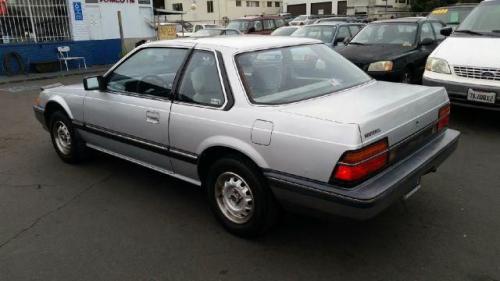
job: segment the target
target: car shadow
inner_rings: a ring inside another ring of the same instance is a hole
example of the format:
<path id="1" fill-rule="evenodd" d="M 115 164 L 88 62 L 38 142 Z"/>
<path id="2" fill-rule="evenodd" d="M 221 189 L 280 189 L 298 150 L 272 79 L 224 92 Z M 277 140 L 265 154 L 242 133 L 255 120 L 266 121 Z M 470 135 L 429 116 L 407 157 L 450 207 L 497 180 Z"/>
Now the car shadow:
<path id="1" fill-rule="evenodd" d="M 500 111 L 496 111 L 473 108 L 458 106 L 453 106 L 452 104 L 450 127 L 460 130 L 464 133 L 475 132 L 491 132 L 495 131 L 496 132 L 500 131 Z"/>

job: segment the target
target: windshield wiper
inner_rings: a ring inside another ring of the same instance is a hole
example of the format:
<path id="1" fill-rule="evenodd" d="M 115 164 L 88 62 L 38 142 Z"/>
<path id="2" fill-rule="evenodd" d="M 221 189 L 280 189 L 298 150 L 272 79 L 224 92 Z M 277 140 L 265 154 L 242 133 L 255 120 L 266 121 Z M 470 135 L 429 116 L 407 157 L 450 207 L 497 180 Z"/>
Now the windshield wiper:
<path id="1" fill-rule="evenodd" d="M 500 33 L 500 30 L 493 30 L 490 32 L 495 33 Z"/>
<path id="2" fill-rule="evenodd" d="M 349 44 L 358 45 L 366 45 L 366 44 L 359 42 L 349 42 Z"/>
<path id="3" fill-rule="evenodd" d="M 466 33 L 466 34 L 479 35 L 483 36 L 485 34 L 476 31 L 470 30 L 464 30 L 460 29 L 462 30 L 455 30 L 455 32 Z"/>

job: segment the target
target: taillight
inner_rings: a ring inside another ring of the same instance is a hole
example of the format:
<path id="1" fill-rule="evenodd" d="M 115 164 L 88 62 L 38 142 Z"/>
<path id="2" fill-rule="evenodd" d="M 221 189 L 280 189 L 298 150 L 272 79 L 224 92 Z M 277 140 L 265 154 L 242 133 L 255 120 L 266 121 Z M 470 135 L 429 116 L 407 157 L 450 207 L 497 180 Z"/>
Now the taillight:
<path id="1" fill-rule="evenodd" d="M 438 120 L 437 125 L 437 129 L 438 131 L 443 129 L 447 127 L 449 123 L 451 108 L 450 109 L 450 104 L 447 104 L 439 109 Z"/>
<path id="2" fill-rule="evenodd" d="M 346 152 L 339 161 L 332 174 L 330 181 L 332 183 L 336 182 L 349 183 L 354 183 L 362 180 L 379 171 L 387 165 L 389 158 L 388 142 L 386 138 L 382 140 L 360 149 Z"/>

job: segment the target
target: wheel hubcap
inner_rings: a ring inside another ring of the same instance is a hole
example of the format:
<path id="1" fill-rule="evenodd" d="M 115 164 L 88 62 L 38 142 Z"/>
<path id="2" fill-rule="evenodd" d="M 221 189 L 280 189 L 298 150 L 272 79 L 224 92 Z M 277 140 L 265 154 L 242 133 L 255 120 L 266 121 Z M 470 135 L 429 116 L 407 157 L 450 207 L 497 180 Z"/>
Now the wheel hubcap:
<path id="1" fill-rule="evenodd" d="M 237 224 L 242 224 L 248 222 L 253 214 L 254 204 L 253 194 L 248 185 L 242 177 L 232 172 L 224 172 L 217 179 L 215 189 L 215 194 L 218 206 L 226 218 Z"/>
<path id="2" fill-rule="evenodd" d="M 53 133 L 55 142 L 57 147 L 60 152 L 66 155 L 70 153 L 71 149 L 71 135 L 68 128 L 67 127 L 62 121 L 57 121 L 53 128 Z"/>

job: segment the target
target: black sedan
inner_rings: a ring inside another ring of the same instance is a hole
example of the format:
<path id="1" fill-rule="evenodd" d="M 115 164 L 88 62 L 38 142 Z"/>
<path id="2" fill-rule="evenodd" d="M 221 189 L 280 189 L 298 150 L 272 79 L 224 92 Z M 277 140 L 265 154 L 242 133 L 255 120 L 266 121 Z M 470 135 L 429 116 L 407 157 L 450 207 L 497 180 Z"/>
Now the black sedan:
<path id="1" fill-rule="evenodd" d="M 378 21 L 369 24 L 352 39 L 347 46 L 337 51 L 361 68 L 374 78 L 380 80 L 408 83 L 418 83 L 421 81 L 427 58 L 444 38 L 440 33 L 440 29 L 445 26 L 442 22 L 421 17 L 410 17 L 390 20 Z"/>

